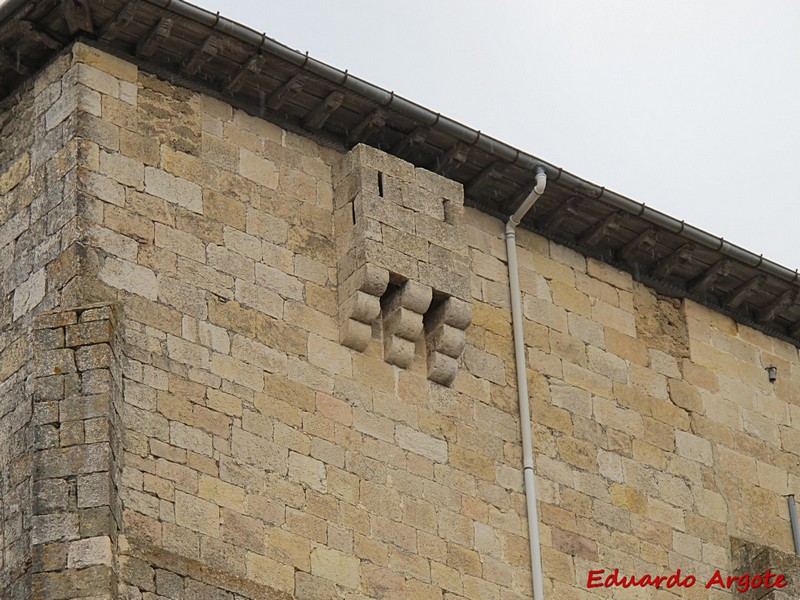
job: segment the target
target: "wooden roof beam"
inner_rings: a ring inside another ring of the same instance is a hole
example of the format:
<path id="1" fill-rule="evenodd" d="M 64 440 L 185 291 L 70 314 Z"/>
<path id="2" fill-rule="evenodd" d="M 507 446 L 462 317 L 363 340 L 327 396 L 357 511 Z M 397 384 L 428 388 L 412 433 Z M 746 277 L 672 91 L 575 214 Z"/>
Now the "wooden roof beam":
<path id="1" fill-rule="evenodd" d="M 667 277 L 677 268 L 686 265 L 692 261 L 692 256 L 695 250 L 695 243 L 685 243 L 663 259 L 656 262 L 652 269 L 650 274 L 657 277 Z"/>
<path id="2" fill-rule="evenodd" d="M 638 235 L 618 250 L 618 255 L 620 259 L 628 263 L 632 262 L 637 251 L 641 251 L 645 252 L 649 249 L 653 248 L 659 239 L 660 233 L 651 226 Z"/>
<path id="3" fill-rule="evenodd" d="M 80 31 L 90 33 L 94 33 L 94 29 L 89 4 L 86 0 L 61 0 L 61 9 L 70 35 L 74 35 Z"/>
<path id="4" fill-rule="evenodd" d="M 344 98 L 344 94 L 339 91 L 333 91 L 324 99 L 317 104 L 308 114 L 304 120 L 304 124 L 308 129 L 319 130 L 324 126 L 330 116 L 342 105 Z"/>
<path id="5" fill-rule="evenodd" d="M 237 73 L 224 88 L 227 93 L 234 93 L 239 91 L 244 83 L 246 77 L 251 75 L 255 76 L 259 74 L 266 60 L 264 56 L 260 54 L 256 54 L 247 60 Z"/>
<path id="6" fill-rule="evenodd" d="M 204 64 L 218 54 L 219 50 L 219 40 L 213 36 L 209 36 L 183 63 L 181 70 L 182 74 L 190 76 L 196 74 Z"/>
<path id="7" fill-rule="evenodd" d="M 265 103 L 266 108 L 273 110 L 277 110 L 288 100 L 298 95 L 302 90 L 305 83 L 301 74 L 296 74 L 289 80 L 283 84 L 272 93 Z"/>
<path id="8" fill-rule="evenodd" d="M 144 58 L 148 58 L 153 55 L 158 48 L 161 42 L 169 37 L 174 22 L 173 18 L 164 16 L 160 19 L 137 44 L 135 53 L 137 57 Z"/>
<path id="9" fill-rule="evenodd" d="M 781 310 L 791 305 L 796 301 L 798 294 L 798 288 L 791 288 L 784 291 L 771 302 L 758 311 L 756 318 L 757 323 L 764 324 L 773 320 Z"/>
<path id="10" fill-rule="evenodd" d="M 429 128 L 422 127 L 418 127 L 407 135 L 392 149 L 392 153 L 400 158 L 404 158 L 425 142 L 430 132 Z"/>
<path id="11" fill-rule="evenodd" d="M 755 276 L 744 282 L 728 294 L 722 302 L 722 306 L 731 310 L 738 308 L 751 292 L 763 286 L 766 280 L 766 276 L 762 274 Z"/>
<path id="12" fill-rule="evenodd" d="M 61 49 L 62 43 L 47 33 L 39 30 L 31 21 L 21 20 L 18 25 L 23 32 L 24 37 L 34 40 L 40 43 L 50 49 Z"/>
<path id="13" fill-rule="evenodd" d="M 496 161 L 485 168 L 475 177 L 469 182 L 465 188 L 465 195 L 473 195 L 477 193 L 482 186 L 502 178 L 508 169 L 509 165 L 500 161 Z"/>
<path id="14" fill-rule="evenodd" d="M 376 109 L 361 121 L 356 126 L 349 134 L 346 141 L 350 145 L 356 145 L 368 139 L 371 135 L 385 126 L 388 115 L 383 109 Z"/>
<path id="15" fill-rule="evenodd" d="M 617 211 L 608 215 L 600 221 L 588 228 L 578 239 L 578 243 L 589 246 L 593 246 L 599 242 L 607 235 L 615 231 L 620 227 L 623 215 L 621 211 Z"/>
<path id="16" fill-rule="evenodd" d="M 22 76 L 27 76 L 32 72 L 31 68 L 21 61 L 18 53 L 15 57 L 0 49 L 0 65 L 10 69 Z"/>
<path id="17" fill-rule="evenodd" d="M 505 204 L 511 207 L 515 210 L 524 202 L 536 186 L 535 180 L 527 184 L 523 184 L 516 192 L 509 196 L 509 198 Z"/>
<path id="18" fill-rule="evenodd" d="M 138 7 L 138 0 L 133 0 L 126 3 L 109 19 L 102 25 L 98 33 L 98 38 L 102 41 L 111 41 L 115 39 L 119 33 L 127 27 L 133 20 L 136 11 Z"/>
<path id="19" fill-rule="evenodd" d="M 577 204 L 580 199 L 576 196 L 572 196 L 566 200 L 563 204 L 557 207 L 548 214 L 541 222 L 541 229 L 546 230 L 556 230 L 564 220 L 573 217 L 577 215 Z M 520 202 L 524 200 L 523 197 Z"/>
<path id="20" fill-rule="evenodd" d="M 470 148 L 461 142 L 458 142 L 436 160 L 436 164 L 433 171 L 442 176 L 446 177 L 464 164 L 469 156 Z"/>
<path id="21" fill-rule="evenodd" d="M 712 265 L 702 274 L 694 279 L 689 285 L 689 291 L 696 294 L 702 294 L 712 287 L 714 283 L 719 277 L 723 277 L 729 275 L 733 265 L 728 259 L 722 258 Z"/>

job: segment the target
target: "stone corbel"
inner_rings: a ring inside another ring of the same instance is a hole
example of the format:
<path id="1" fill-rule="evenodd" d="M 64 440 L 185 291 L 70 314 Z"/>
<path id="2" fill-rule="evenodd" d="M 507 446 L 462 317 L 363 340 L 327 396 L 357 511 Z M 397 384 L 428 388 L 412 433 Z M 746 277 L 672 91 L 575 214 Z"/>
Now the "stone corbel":
<path id="1" fill-rule="evenodd" d="M 423 315 L 427 311 L 432 299 L 432 288 L 412 280 L 408 280 L 389 299 L 384 308 L 383 315 L 384 337 L 384 358 L 386 362 L 405 368 L 410 366 L 414 358 L 416 342 L 422 338 L 424 329 L 423 320 Z"/>
<path id="2" fill-rule="evenodd" d="M 472 316 L 472 308 L 470 303 L 453 297 L 449 297 L 431 310 L 427 318 L 426 344 L 428 356 L 428 379 L 437 383 L 450 386 L 456 375 L 458 370 L 458 362 L 464 349 L 466 340 L 465 331 L 471 322 Z"/>
<path id="3" fill-rule="evenodd" d="M 340 306 L 340 343 L 355 350 L 364 351 L 370 341 L 372 333 L 372 324 L 381 312 L 380 299 L 388 287 L 389 281 L 389 274 L 388 270 L 370 264 L 364 265 L 353 273 L 343 285 L 339 292 L 342 299 Z"/>

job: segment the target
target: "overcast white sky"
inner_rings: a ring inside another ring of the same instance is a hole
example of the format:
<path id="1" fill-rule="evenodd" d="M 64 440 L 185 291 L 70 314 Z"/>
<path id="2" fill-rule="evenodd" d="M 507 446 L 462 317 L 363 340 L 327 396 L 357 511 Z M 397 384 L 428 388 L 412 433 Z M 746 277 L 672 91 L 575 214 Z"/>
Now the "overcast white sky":
<path id="1" fill-rule="evenodd" d="M 199 0 L 199 5 L 261 31 L 282 42 L 509 143 L 587 179 L 647 204 L 792 268 L 800 267 L 798 225 L 800 218 L 800 100 L 800 3 L 796 0 L 534 0 L 404 0 L 400 2 L 299 0 L 260 2 L 249 0 Z"/>

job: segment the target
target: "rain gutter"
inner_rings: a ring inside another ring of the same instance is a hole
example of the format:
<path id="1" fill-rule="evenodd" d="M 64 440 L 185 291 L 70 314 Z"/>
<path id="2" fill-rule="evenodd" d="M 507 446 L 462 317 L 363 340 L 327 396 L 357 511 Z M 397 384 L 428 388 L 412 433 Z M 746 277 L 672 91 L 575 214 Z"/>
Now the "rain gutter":
<path id="1" fill-rule="evenodd" d="M 181 0 L 144 0 L 151 4 L 249 44 L 259 51 L 264 51 L 372 101 L 384 108 L 394 110 L 430 128 L 446 133 L 471 146 L 476 147 L 507 163 L 532 171 L 543 165 L 551 182 L 576 190 L 592 199 L 601 199 L 608 204 L 732 259 L 789 282 L 797 283 L 800 278 L 798 271 L 794 271 L 714 235 L 633 200 L 592 183 L 485 134 L 388 91 L 282 44 L 246 26 Z M 0 6 L 0 24 L 26 4 L 34 4 L 29 0 L 8 0 Z"/>
<path id="2" fill-rule="evenodd" d="M 30 0 L 7 0 L 0 5 L 0 25 L 8 18 L 12 16 L 16 11 L 24 5 L 30 3 Z"/>

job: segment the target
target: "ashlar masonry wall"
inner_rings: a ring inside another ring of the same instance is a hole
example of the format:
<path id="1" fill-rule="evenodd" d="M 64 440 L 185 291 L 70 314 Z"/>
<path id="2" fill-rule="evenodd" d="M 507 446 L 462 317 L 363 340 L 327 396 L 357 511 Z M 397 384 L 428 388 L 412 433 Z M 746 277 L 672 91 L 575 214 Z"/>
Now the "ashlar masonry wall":
<path id="1" fill-rule="evenodd" d="M 502 223 L 464 206 L 460 186 L 365 146 L 343 154 L 248 115 L 217 99 L 170 84 L 125 61 L 78 42 L 24 91 L 0 122 L 19 142 L 0 159 L 3 220 L 0 231 L 3 284 L 0 417 L 2 464 L 2 584 L 10 598 L 429 599 L 518 600 L 532 595 Z M 702 581 L 718 568 L 728 573 L 763 546 L 791 550 L 785 496 L 798 484 L 797 350 L 692 303 L 660 298 L 625 274 L 521 230 L 518 235 L 547 598 L 728 598 L 730 591 L 587 589 L 590 568 L 666 575 L 678 568 Z M 768 383 L 765 365 L 778 365 L 778 382 Z"/>
<path id="2" fill-rule="evenodd" d="M 796 347 L 766 336 L 692 302 L 662 298 L 615 269 L 535 236 L 522 234 L 521 262 L 537 472 L 540 491 L 544 570 L 550 579 L 549 594 L 559 598 L 729 597 L 731 591 L 704 587 L 717 568 L 727 575 L 749 570 L 734 556 L 741 540 L 794 553 L 785 495 L 796 492 L 798 481 L 798 356 Z M 500 290 L 507 284 L 498 222 L 474 213 L 468 229 L 473 253 L 474 295 L 487 301 L 475 303 L 474 325 L 505 332 L 507 306 Z M 589 590 L 587 584 L 589 570 L 604 569 L 603 579 L 617 567 L 621 575 L 670 574 L 679 568 L 698 582 L 686 590 Z M 770 384 L 764 367 L 777 365 L 778 380 Z M 791 598 L 798 593 L 795 581 L 780 592 Z M 470 367 L 469 345 L 465 363 Z"/>
<path id="3" fill-rule="evenodd" d="M 76 179 L 79 150 L 76 138 L 78 126 L 76 115 L 80 95 L 79 86 L 65 77 L 71 62 L 68 57 L 60 57 L 47 67 L 29 84 L 8 97 L 0 108 L 0 466 L 0 575 L 5 599 L 29 598 L 31 582 L 32 544 L 36 536 L 32 515 L 39 491 L 35 483 L 34 451 L 45 443 L 35 435 L 33 424 L 39 417 L 32 402 L 35 392 L 32 323 L 37 313 L 59 305 L 73 293 L 79 262 Z"/>
<path id="4" fill-rule="evenodd" d="M 392 334 L 412 344 L 411 363 L 400 369 L 385 361 L 382 317 L 363 351 L 341 345 L 332 173 L 342 156 L 205 96 L 177 88 L 126 63 L 78 43 L 64 59 L 64 84 L 75 87 L 77 238 L 81 249 L 73 292 L 35 310 L 56 309 L 79 320 L 96 303 L 115 307 L 115 366 L 121 375 L 107 404 L 111 466 L 70 447 L 107 441 L 89 437 L 85 422 L 79 439 L 74 425 L 58 439 L 59 455 L 77 456 L 71 471 L 45 470 L 40 473 L 55 488 L 67 490 L 68 497 L 41 507 L 41 519 L 22 514 L 22 523 L 60 524 L 27 544 L 53 546 L 48 562 L 28 570 L 34 597 L 204 597 L 289 598 L 494 596 L 523 597 L 529 587 L 522 497 L 518 492 L 519 471 L 504 456 L 515 451 L 517 432 L 513 416 L 475 397 L 489 398 L 489 382 L 460 371 L 451 387 L 429 382 L 428 359 L 439 353 L 455 361 L 466 343 L 462 333 L 469 322 L 467 252 L 462 238 L 453 248 L 464 283 L 430 290 L 431 309 L 393 299 L 404 282 L 420 282 L 419 271 L 396 269 L 384 305 L 393 316 Z M 105 472 L 120 509 L 106 529 L 79 529 L 82 476 Z M 453 204 L 438 222 L 459 218 L 460 188 L 429 175 L 425 179 L 426 194 L 436 196 L 437 184 Z M 487 353 L 477 358 L 502 374 L 497 385 L 508 386 L 502 360 Z M 58 356 L 73 356 L 55 331 L 45 336 Z M 52 456 L 52 446 L 31 452 L 31 462 Z M 497 541 L 492 556 L 481 550 L 485 535 Z M 31 370 L 40 379 L 68 363 Z M 87 583 L 86 568 L 105 578 L 93 587 Z M 455 297 L 468 306 L 453 312 L 447 299 Z M 71 326 L 57 320 L 45 330 Z M 56 425 L 45 419 L 42 432 Z M 411 336 L 407 316 L 418 332 Z"/>

